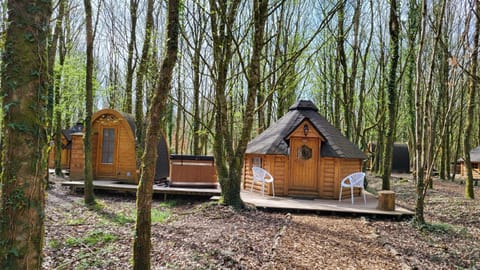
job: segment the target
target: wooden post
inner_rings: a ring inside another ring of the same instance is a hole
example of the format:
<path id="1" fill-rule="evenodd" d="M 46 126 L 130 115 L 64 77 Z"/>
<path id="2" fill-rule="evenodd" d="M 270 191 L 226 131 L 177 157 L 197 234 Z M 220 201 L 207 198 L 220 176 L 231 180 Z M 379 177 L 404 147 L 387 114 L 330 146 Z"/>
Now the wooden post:
<path id="1" fill-rule="evenodd" d="M 377 209 L 387 211 L 394 211 L 395 209 L 395 192 L 393 191 L 388 190 L 378 191 L 378 202 Z"/>

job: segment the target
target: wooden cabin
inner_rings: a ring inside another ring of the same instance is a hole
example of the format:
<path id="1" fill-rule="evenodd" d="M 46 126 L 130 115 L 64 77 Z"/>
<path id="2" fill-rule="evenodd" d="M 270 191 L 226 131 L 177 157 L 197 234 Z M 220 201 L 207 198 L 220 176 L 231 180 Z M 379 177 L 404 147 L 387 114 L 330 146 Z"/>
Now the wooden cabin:
<path id="1" fill-rule="evenodd" d="M 322 116 L 318 113 L 318 109 L 311 101 L 301 100 L 290 107 L 288 113 L 255 138 L 248 144 L 245 157 L 242 188 L 249 190 L 252 184 L 252 166 L 262 167 L 271 173 L 274 178 L 275 196 L 283 196 L 338 199 L 341 179 L 354 172 L 362 171 L 362 161 L 368 157 L 345 137 Z M 265 193 L 272 194 L 271 185 L 267 185 Z M 261 190 L 261 184 L 255 183 L 254 189 Z M 350 190 L 345 190 L 343 196 L 349 195 Z"/>
<path id="2" fill-rule="evenodd" d="M 61 156 L 61 169 L 69 169 L 70 167 L 71 152 L 72 142 L 72 138 L 71 134 L 82 131 L 83 127 L 83 123 L 77 123 L 76 125 L 70 128 L 62 130 L 61 135 L 61 149 L 62 147 Z M 49 153 L 48 168 L 53 169 L 55 168 L 55 154 L 56 148 L 55 150 L 54 140 L 51 143 L 51 150 Z"/>
<path id="3" fill-rule="evenodd" d="M 94 179 L 113 179 L 122 181 L 128 183 L 138 183 L 139 177 L 138 172 L 139 164 L 139 160 L 136 153 L 135 128 L 134 118 L 128 114 L 122 113 L 112 109 L 103 109 L 95 113 L 92 117 L 92 158 Z M 72 136 L 72 148 L 70 172 L 70 178 L 73 180 L 84 178 L 84 162 L 83 139 L 83 133 L 74 133 Z M 169 162 L 168 149 L 163 135 L 158 145 L 157 170 L 155 180 L 168 178 L 169 173 Z"/>
<path id="4" fill-rule="evenodd" d="M 470 159 L 471 161 L 473 178 L 476 179 L 480 179 L 480 146 L 477 147 L 470 151 Z M 460 171 L 460 175 L 464 177 L 468 176 L 467 175 L 466 169 L 465 167 L 464 160 L 463 158 L 458 160 L 457 164 L 459 165 Z"/>

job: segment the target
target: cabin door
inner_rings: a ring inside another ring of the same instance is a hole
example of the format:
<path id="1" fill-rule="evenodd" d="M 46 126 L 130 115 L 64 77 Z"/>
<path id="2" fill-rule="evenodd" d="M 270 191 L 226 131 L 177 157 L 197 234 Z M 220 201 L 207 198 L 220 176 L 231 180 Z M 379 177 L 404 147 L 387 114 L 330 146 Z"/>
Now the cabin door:
<path id="1" fill-rule="evenodd" d="M 291 172 L 289 184 L 289 195 L 318 196 L 318 173 L 319 143 L 319 138 L 309 138 L 291 138 L 290 166 L 290 172 Z"/>
<path id="2" fill-rule="evenodd" d="M 115 177 L 116 168 L 117 146 L 116 142 L 117 138 L 117 127 L 101 127 L 98 137 L 96 171 L 96 177 Z"/>

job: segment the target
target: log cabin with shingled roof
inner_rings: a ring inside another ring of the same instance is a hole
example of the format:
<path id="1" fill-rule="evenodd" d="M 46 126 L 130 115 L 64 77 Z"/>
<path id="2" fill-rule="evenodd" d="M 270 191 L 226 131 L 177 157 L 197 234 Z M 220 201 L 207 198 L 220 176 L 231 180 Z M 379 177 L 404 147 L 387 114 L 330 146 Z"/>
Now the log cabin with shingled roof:
<path id="1" fill-rule="evenodd" d="M 362 171 L 362 163 L 367 157 L 357 146 L 352 143 L 336 128 L 329 123 L 323 116 L 318 113 L 318 108 L 309 100 L 300 100 L 290 107 L 288 112 L 280 119 L 255 138 L 248 144 L 245 156 L 242 185 L 243 189 L 250 190 L 252 183 L 252 166 L 262 167 L 274 176 L 275 195 L 297 197 L 338 199 L 341 179 L 352 173 Z M 272 195 L 272 185 L 268 185 L 265 192 Z M 257 191 L 261 189 L 261 185 L 256 182 L 253 188 Z M 350 191 L 346 189 L 342 195 L 346 197 Z M 360 191 L 356 190 L 358 196 Z"/>

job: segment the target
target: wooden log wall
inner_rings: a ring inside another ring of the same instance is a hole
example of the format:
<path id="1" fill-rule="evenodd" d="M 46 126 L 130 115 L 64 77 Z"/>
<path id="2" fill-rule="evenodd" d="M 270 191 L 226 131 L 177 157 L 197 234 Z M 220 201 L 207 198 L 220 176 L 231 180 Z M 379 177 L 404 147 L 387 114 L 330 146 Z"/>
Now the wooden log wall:
<path id="1" fill-rule="evenodd" d="M 84 179 L 84 160 L 83 137 L 83 133 L 74 133 L 70 136 L 72 136 L 71 162 L 70 169 L 70 179 L 73 180 L 77 180 Z"/>
<path id="2" fill-rule="evenodd" d="M 63 169 L 67 169 L 70 167 L 71 149 L 63 148 L 61 152 L 61 168 Z M 50 146 L 52 147 L 49 153 L 48 166 L 51 169 L 55 168 L 55 147 L 54 145 Z M 62 145 L 67 145 L 68 143 L 64 136 L 62 136 L 61 141 Z"/>
<path id="3" fill-rule="evenodd" d="M 255 158 L 261 158 L 261 166 L 270 173 L 274 177 L 275 195 L 278 196 L 287 196 L 286 187 L 286 182 L 288 174 L 288 157 L 281 155 L 250 155 L 245 155 L 244 171 L 242 183 L 243 189 L 250 191 L 252 185 L 253 173 L 252 174 L 253 160 Z M 270 184 L 265 185 L 265 195 L 273 195 L 272 189 Z M 262 184 L 256 181 L 253 190 L 257 192 L 261 193 Z"/>
<path id="4" fill-rule="evenodd" d="M 339 167 L 339 178 L 337 188 L 335 193 L 337 197 L 337 199 L 340 191 L 340 184 L 342 179 L 343 179 L 350 174 L 357 172 L 361 172 L 362 170 L 362 162 L 361 160 L 351 159 L 339 159 L 340 162 Z M 350 190 L 349 188 L 345 189 L 345 187 L 342 192 L 342 198 L 348 198 L 352 195 L 350 195 Z M 361 194 L 361 189 L 358 188 L 354 188 L 354 196 L 360 196 Z"/>
<path id="5" fill-rule="evenodd" d="M 324 158 L 320 158 L 318 167 L 319 171 L 318 176 L 319 185 L 318 190 L 319 198 L 338 199 L 340 188 L 340 183 L 343 178 L 348 175 L 355 172 L 360 172 L 362 168 L 362 161 L 357 159 Z M 253 178 L 251 169 L 254 158 L 261 158 L 262 162 L 261 166 L 272 174 L 274 178 L 275 190 L 275 195 L 282 196 L 288 196 L 289 161 L 287 156 L 279 155 L 257 155 L 247 154 L 245 157 L 244 172 L 242 182 L 243 189 L 249 191 L 251 187 Z M 257 192 L 261 192 L 261 183 L 255 183 L 253 189 Z M 350 196 L 350 189 L 344 189 L 342 197 L 346 198 Z M 269 184 L 265 189 L 266 194 L 273 195 Z M 354 196 L 360 196 L 361 189 L 354 188 Z"/>
<path id="6" fill-rule="evenodd" d="M 480 163 L 472 162 L 472 170 L 473 178 L 476 179 L 480 179 Z M 467 175 L 466 171 L 465 164 L 464 162 L 461 162 L 460 167 L 461 176 L 466 177 Z"/>

